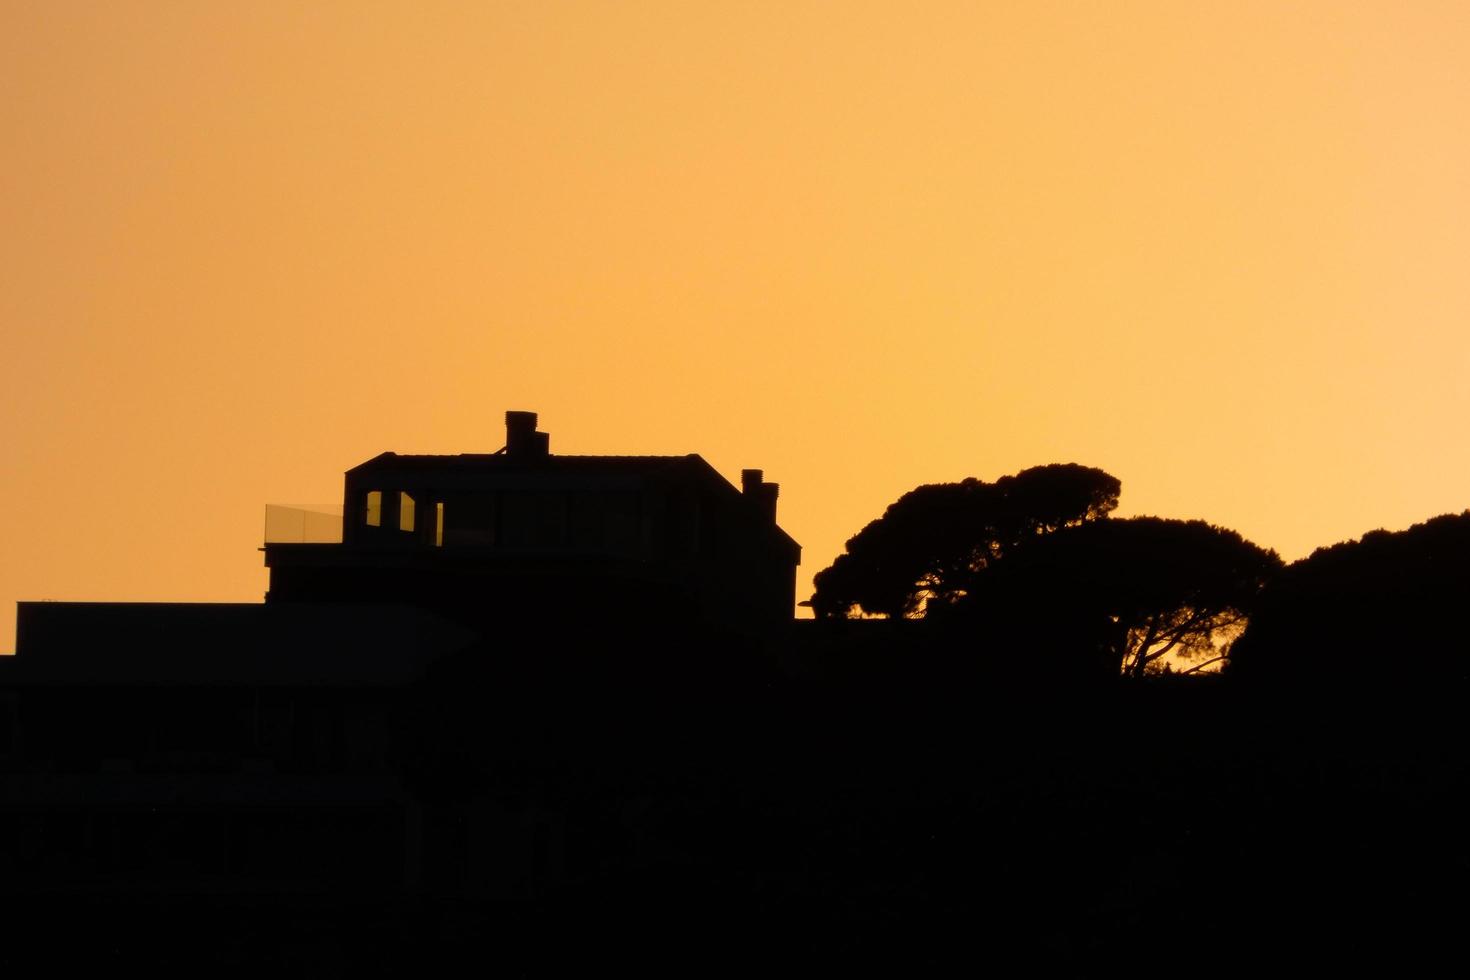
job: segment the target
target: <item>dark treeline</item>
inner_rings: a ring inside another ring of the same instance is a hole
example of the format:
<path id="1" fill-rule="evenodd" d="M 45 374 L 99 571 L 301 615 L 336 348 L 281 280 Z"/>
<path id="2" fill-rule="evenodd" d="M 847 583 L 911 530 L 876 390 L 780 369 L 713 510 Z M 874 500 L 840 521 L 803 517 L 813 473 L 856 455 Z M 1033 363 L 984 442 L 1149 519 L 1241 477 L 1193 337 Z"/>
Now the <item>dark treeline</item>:
<path id="1" fill-rule="evenodd" d="M 808 603 L 820 618 L 875 616 L 925 619 L 946 627 L 948 644 L 971 647 L 979 658 L 1011 660 L 1013 668 L 1055 682 L 1213 669 L 1260 687 L 1422 681 L 1430 685 L 1465 677 L 1469 645 L 1460 620 L 1470 594 L 1470 512 L 1439 517 L 1400 533 L 1374 531 L 1358 541 L 1333 545 L 1285 568 L 1275 553 L 1252 544 L 1233 531 L 1198 521 L 1111 517 L 1121 490 L 1119 481 L 1100 470 L 1070 464 L 1036 467 L 991 483 L 975 480 L 922 486 L 906 494 L 849 541 L 843 554 L 815 578 L 816 592 Z"/>

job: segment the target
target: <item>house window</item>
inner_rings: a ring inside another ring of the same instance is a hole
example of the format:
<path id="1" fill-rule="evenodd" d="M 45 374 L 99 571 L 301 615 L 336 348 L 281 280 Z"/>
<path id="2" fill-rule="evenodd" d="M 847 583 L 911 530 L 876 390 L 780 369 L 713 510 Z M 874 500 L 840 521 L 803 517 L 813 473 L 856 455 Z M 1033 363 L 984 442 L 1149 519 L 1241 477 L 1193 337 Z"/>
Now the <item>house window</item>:
<path id="1" fill-rule="evenodd" d="M 435 522 L 434 545 L 441 548 L 443 544 L 444 528 L 445 506 L 443 502 L 435 502 Z"/>
<path id="2" fill-rule="evenodd" d="M 374 490 L 366 493 L 365 524 L 374 527 L 382 526 L 382 491 Z"/>
<path id="3" fill-rule="evenodd" d="M 412 532 L 415 527 L 415 502 L 412 496 L 405 492 L 399 492 L 399 531 Z"/>

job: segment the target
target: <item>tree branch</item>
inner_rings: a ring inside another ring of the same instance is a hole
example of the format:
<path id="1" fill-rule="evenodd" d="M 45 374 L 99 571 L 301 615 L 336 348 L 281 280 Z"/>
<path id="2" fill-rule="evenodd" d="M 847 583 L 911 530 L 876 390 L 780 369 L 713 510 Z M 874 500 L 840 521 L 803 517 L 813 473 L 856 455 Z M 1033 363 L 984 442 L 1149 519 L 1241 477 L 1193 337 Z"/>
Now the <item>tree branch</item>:
<path id="1" fill-rule="evenodd" d="M 1211 658 L 1180 673 L 1180 676 L 1194 673 L 1213 663 L 1227 659 L 1227 654 L 1222 654 Z"/>

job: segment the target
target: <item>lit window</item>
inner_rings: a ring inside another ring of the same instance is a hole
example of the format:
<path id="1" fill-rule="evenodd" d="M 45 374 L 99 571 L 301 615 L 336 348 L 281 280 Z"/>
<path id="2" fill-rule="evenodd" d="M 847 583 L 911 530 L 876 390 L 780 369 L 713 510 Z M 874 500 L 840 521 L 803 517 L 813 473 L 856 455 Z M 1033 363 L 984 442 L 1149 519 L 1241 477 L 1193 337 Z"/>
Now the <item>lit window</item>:
<path id="1" fill-rule="evenodd" d="M 436 502 L 435 507 L 435 532 L 434 543 L 436 547 L 443 545 L 444 522 L 444 502 Z"/>
<path id="2" fill-rule="evenodd" d="M 373 490 L 368 492 L 366 496 L 365 522 L 367 526 L 377 527 L 381 526 L 382 516 L 382 491 Z"/>
<path id="3" fill-rule="evenodd" d="M 399 492 L 399 530 L 406 532 L 412 532 L 415 527 L 415 501 L 407 492 Z"/>

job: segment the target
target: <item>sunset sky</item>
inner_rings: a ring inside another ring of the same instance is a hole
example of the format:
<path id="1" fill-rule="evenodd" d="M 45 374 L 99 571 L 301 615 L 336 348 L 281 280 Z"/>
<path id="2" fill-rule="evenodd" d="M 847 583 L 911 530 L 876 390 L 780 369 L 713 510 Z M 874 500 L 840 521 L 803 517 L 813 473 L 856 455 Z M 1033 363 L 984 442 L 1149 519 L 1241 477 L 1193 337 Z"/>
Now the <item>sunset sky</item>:
<path id="1" fill-rule="evenodd" d="M 342 471 L 380 452 L 490 452 L 502 446 L 505 409 L 538 410 L 556 453 L 700 453 L 728 477 L 755 466 L 781 484 L 780 523 L 805 546 L 799 595 L 855 531 L 914 485 L 1070 461 L 1105 468 L 1123 481 L 1122 513 L 1205 518 L 1295 559 L 1324 544 L 1470 505 L 1470 5 L 1460 2 L 800 2 L 126 3 L 0 2 L 0 652 L 13 649 L 15 600 L 259 600 L 267 582 L 259 548 L 265 503 L 339 502 Z"/>

